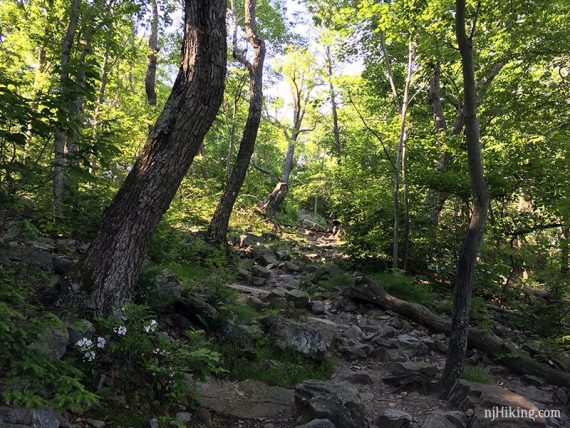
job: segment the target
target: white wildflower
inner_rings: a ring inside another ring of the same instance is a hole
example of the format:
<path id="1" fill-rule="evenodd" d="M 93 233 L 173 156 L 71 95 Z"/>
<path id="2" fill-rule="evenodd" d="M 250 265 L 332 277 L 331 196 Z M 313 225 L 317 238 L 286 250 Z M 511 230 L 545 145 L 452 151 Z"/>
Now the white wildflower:
<path id="1" fill-rule="evenodd" d="M 84 360 L 88 361 L 92 361 L 95 359 L 96 355 L 95 351 L 88 351 L 84 353 Z"/>
<path id="2" fill-rule="evenodd" d="M 92 347 L 93 343 L 91 340 L 85 337 L 77 341 L 75 345 L 83 352 L 88 350 Z"/>
<path id="3" fill-rule="evenodd" d="M 145 332 L 149 333 L 151 332 L 155 332 L 157 328 L 157 324 L 158 325 L 156 320 L 151 320 L 149 324 L 145 326 L 144 327 Z"/>
<path id="4" fill-rule="evenodd" d="M 112 330 L 119 335 L 123 336 L 126 335 L 127 331 L 127 328 L 124 326 L 119 326 L 121 327 L 116 327 Z"/>
<path id="5" fill-rule="evenodd" d="M 101 349 L 103 349 L 105 347 L 106 341 L 104 337 L 98 337 L 97 340 L 97 344 L 96 346 Z"/>

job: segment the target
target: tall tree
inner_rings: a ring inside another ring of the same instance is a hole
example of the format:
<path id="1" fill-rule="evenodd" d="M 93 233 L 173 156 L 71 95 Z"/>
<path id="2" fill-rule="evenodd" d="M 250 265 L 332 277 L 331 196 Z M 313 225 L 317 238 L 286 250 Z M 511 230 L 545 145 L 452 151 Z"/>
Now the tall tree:
<path id="1" fill-rule="evenodd" d="M 263 67 L 265 55 L 265 44 L 257 31 L 256 12 L 256 0 L 245 0 L 245 24 L 248 43 L 253 47 L 253 59 L 251 63 L 246 57 L 244 51 L 239 50 L 237 40 L 237 17 L 235 0 L 231 0 L 231 5 L 233 13 L 233 55 L 248 71 L 250 79 L 249 91 L 250 95 L 248 115 L 243 132 L 238 152 L 233 169 L 210 224 L 207 234 L 210 241 L 219 244 L 226 240 L 230 216 L 234 205 L 246 175 L 254 149 L 262 114 L 263 92 Z"/>
<path id="2" fill-rule="evenodd" d="M 281 66 L 284 75 L 290 88 L 292 100 L 292 121 L 289 127 L 280 123 L 278 124 L 283 128 L 287 143 L 287 149 L 283 164 L 282 171 L 279 180 L 274 189 L 269 196 L 260 207 L 263 212 L 270 217 L 274 216 L 277 211 L 284 201 L 287 195 L 289 188 L 289 179 L 293 169 L 295 157 L 295 149 L 299 136 L 304 132 L 310 131 L 310 128 L 302 128 L 312 94 L 312 92 L 317 85 L 316 75 L 313 69 L 314 62 L 313 58 L 307 50 L 300 50 L 302 51 L 291 52 L 284 62 Z"/>
<path id="3" fill-rule="evenodd" d="M 147 58 L 147 67 L 145 79 L 145 89 L 149 106 L 154 106 L 157 104 L 156 85 L 157 58 L 158 50 L 158 31 L 159 17 L 157 0 L 150 0 L 151 13 L 150 30 L 148 45 L 150 52 Z"/>
<path id="4" fill-rule="evenodd" d="M 99 316 L 111 313 L 134 295 L 138 274 L 150 240 L 163 215 L 168 208 L 179 186 L 201 145 L 205 135 L 212 124 L 223 98 L 224 82 L 226 71 L 226 2 L 222 0 L 185 0 L 184 39 L 179 72 L 171 93 L 146 143 L 121 188 L 110 205 L 105 211 L 102 223 L 83 259 L 57 287 L 55 306 L 61 310 L 73 308 L 88 316 Z"/>
<path id="5" fill-rule="evenodd" d="M 69 125 L 70 104 L 69 95 L 71 88 L 70 74 L 69 71 L 73 45 L 74 40 L 79 20 L 81 0 L 73 0 L 70 5 L 68 25 L 62 42 L 61 49 L 59 85 L 60 101 L 58 115 L 58 123 L 55 131 L 54 154 L 53 183 L 54 215 L 57 218 L 61 218 L 63 211 L 65 180 L 66 158 L 66 141 Z"/>
<path id="6" fill-rule="evenodd" d="M 466 29 L 466 11 L 465 0 L 456 0 L 455 27 L 456 36 L 461 56 L 463 78 L 465 135 L 467 148 L 468 165 L 473 201 L 473 208 L 469 226 L 458 261 L 454 294 L 454 306 L 447 358 L 442 380 L 442 385 L 447 389 L 451 388 L 463 373 L 464 363 L 467 346 L 473 275 L 479 250 L 482 243 L 484 229 L 488 211 L 489 197 L 483 169 L 481 149 L 479 124 L 477 114 L 477 98 L 474 71 L 473 44 L 473 37 L 476 26 L 478 7 L 469 36 Z"/>

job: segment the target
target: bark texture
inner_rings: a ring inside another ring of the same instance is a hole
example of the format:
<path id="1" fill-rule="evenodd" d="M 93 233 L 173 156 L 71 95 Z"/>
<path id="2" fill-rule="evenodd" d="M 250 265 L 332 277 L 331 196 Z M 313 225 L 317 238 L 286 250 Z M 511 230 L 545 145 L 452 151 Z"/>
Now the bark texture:
<path id="1" fill-rule="evenodd" d="M 338 121 L 338 117 L 336 97 L 336 91 L 333 82 L 333 63 L 331 53 L 330 46 L 327 45 L 325 49 L 327 69 L 329 88 L 329 93 L 331 104 L 333 127 L 332 126 L 334 146 L 337 158 L 339 163 L 341 159 L 342 153 L 342 149 L 340 139 L 340 135 Z"/>
<path id="2" fill-rule="evenodd" d="M 522 374 L 528 374 L 540 377 L 548 381 L 547 383 L 570 387 L 570 373 L 558 370 L 539 362 L 522 352 L 507 344 L 494 334 L 474 328 L 468 328 L 466 336 L 469 347 L 475 348 L 483 352 L 492 360 L 509 368 L 515 372 Z M 405 301 L 386 293 L 383 287 L 367 277 L 357 278 L 356 284 L 344 291 L 347 297 L 360 300 L 378 305 L 382 309 L 394 311 L 426 326 L 435 333 L 444 333 L 449 335 L 452 330 L 452 325 L 449 318 L 434 313 L 422 305 Z"/>
<path id="3" fill-rule="evenodd" d="M 216 244 L 220 244 L 226 240 L 230 217 L 234 205 L 245 178 L 254 149 L 261 118 L 263 97 L 263 67 L 265 55 L 265 43 L 258 34 L 256 20 L 256 0 L 245 0 L 245 23 L 248 42 L 253 48 L 253 62 L 248 61 L 244 54 L 239 51 L 237 44 L 237 26 L 234 26 L 233 42 L 234 46 L 234 56 L 247 68 L 250 78 L 249 93 L 250 97 L 249 102 L 248 114 L 240 143 L 239 150 L 230 176 L 210 224 L 207 234 L 208 240 Z M 236 20 L 235 7 L 235 1 L 231 1 L 234 12 L 233 20 Z"/>
<path id="4" fill-rule="evenodd" d="M 470 222 L 457 265 L 457 270 L 454 294 L 454 307 L 447 360 L 442 379 L 443 388 L 450 389 L 462 375 L 467 347 L 470 308 L 472 291 L 472 280 L 478 254 L 483 238 L 483 234 L 487 216 L 489 200 L 488 191 L 484 176 L 481 149 L 479 125 L 477 115 L 477 101 L 472 42 L 465 29 L 465 0 L 456 0 L 456 11 L 455 22 L 457 39 L 461 56 L 463 78 L 465 131 L 468 160 L 468 165 L 473 201 L 473 209 Z"/>
<path id="5" fill-rule="evenodd" d="M 58 310 L 73 309 L 88 317 L 108 315 L 134 296 L 138 274 L 150 240 L 158 224 L 171 202 L 216 115 L 222 101 L 226 68 L 226 31 L 225 22 L 226 4 L 224 0 L 185 0 L 184 39 L 181 66 L 171 94 L 146 143 L 120 190 L 104 214 L 103 221 L 84 258 L 59 285 L 55 295 L 55 305 Z"/>

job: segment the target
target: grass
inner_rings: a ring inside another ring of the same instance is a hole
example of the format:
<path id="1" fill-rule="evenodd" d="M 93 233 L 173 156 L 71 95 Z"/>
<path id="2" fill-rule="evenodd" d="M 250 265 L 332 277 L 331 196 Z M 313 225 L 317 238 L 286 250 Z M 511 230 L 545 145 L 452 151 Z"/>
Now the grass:
<path id="1" fill-rule="evenodd" d="M 468 365 L 464 367 L 463 379 L 473 382 L 488 384 L 494 383 L 493 377 L 481 368 L 474 366 L 470 366 Z"/>
<path id="2" fill-rule="evenodd" d="M 388 293 L 404 300 L 421 304 L 429 307 L 433 305 L 436 296 L 429 285 L 421 283 L 414 277 L 401 274 L 381 273 L 377 273 L 372 275 L 372 276 L 379 284 L 383 286 Z"/>
<path id="3" fill-rule="evenodd" d="M 222 354 L 222 367 L 228 371 L 229 377 L 236 380 L 254 379 L 262 381 L 268 384 L 287 388 L 291 388 L 303 380 L 308 379 L 328 379 L 333 372 L 337 364 L 333 358 L 327 358 L 321 363 L 311 361 L 292 351 L 282 351 L 271 346 L 266 340 L 262 339 L 257 344 L 255 355 L 247 355 L 229 343 L 219 344 L 218 352 Z"/>

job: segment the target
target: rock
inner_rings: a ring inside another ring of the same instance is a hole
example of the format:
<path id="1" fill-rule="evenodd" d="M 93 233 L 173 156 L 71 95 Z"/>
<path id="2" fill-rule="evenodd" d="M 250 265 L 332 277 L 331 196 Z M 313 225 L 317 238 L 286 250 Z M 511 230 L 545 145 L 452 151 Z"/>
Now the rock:
<path id="1" fill-rule="evenodd" d="M 271 274 L 270 270 L 262 266 L 256 264 L 252 267 L 252 271 L 253 275 L 257 277 L 268 278 Z"/>
<path id="2" fill-rule="evenodd" d="M 264 241 L 276 241 L 280 240 L 280 236 L 275 233 L 271 232 L 263 232 L 261 236 Z"/>
<path id="3" fill-rule="evenodd" d="M 85 421 L 91 426 L 95 428 L 104 428 L 106 425 L 105 421 L 89 418 L 88 417 Z"/>
<path id="4" fill-rule="evenodd" d="M 239 245 L 241 247 L 248 247 L 256 244 L 260 242 L 261 242 L 262 238 L 261 237 L 251 233 L 246 233 L 240 236 Z"/>
<path id="5" fill-rule="evenodd" d="M 499 386 L 472 382 L 464 380 L 460 380 L 454 386 L 450 392 L 448 399 L 453 406 L 464 411 L 473 408 L 474 414 L 469 426 L 473 428 L 493 428 L 497 427 L 506 428 L 516 428 L 545 427 L 547 426 L 544 418 L 538 416 L 538 407 L 532 402 L 523 396 L 507 390 Z M 537 416 L 533 419 L 521 417 L 517 418 L 511 417 L 508 413 L 509 409 L 527 412 L 528 415 L 531 412 Z M 493 415 L 493 410 L 499 410 Z"/>
<path id="6" fill-rule="evenodd" d="M 518 394 L 522 395 L 528 399 L 536 402 L 548 404 L 553 402 L 553 393 L 545 391 L 534 386 L 529 386 L 527 387 L 517 387 L 513 388 L 514 392 L 518 393 Z"/>
<path id="7" fill-rule="evenodd" d="M 237 265 L 238 269 L 249 270 L 252 268 L 255 263 L 255 260 L 251 258 L 240 258 L 237 263 Z"/>
<path id="8" fill-rule="evenodd" d="M 24 408 L 0 406 L 0 427 L 14 428 L 18 427 L 25 428 L 52 428 L 69 427 L 70 425 L 65 419 L 49 408 L 39 408 L 35 409 L 31 408 Z"/>
<path id="9" fill-rule="evenodd" d="M 277 266 L 279 263 L 276 257 L 274 252 L 266 248 L 263 248 L 258 251 L 256 255 L 256 258 L 258 261 L 262 266 L 266 266 L 270 265 Z"/>
<path id="10" fill-rule="evenodd" d="M 268 305 L 268 304 L 261 300 L 259 297 L 255 296 L 251 296 L 247 298 L 246 303 L 252 307 L 259 310 L 265 309 Z"/>
<path id="11" fill-rule="evenodd" d="M 415 355 L 418 351 L 422 343 L 421 340 L 416 337 L 409 334 L 401 334 L 397 336 L 398 342 L 403 352 L 404 352 L 410 355 Z"/>
<path id="12" fill-rule="evenodd" d="M 287 275 L 280 275 L 271 280 L 270 284 L 276 286 L 274 287 L 289 289 L 295 289 L 299 288 L 299 283 L 297 279 L 292 275 L 285 274 Z"/>
<path id="13" fill-rule="evenodd" d="M 285 295 L 286 299 L 292 302 L 296 308 L 304 309 L 307 306 L 309 301 L 309 297 L 307 293 L 301 290 L 295 289 L 291 290 L 286 290 Z"/>
<path id="14" fill-rule="evenodd" d="M 39 248 L 22 246 L 18 245 L 10 248 L 6 253 L 7 259 L 12 262 L 18 262 L 41 270 L 50 273 L 53 271 L 53 267 L 52 254 L 49 252 Z"/>
<path id="15" fill-rule="evenodd" d="M 363 337 L 364 337 L 364 333 L 361 328 L 355 325 L 353 325 L 347 329 L 343 332 L 344 336 L 350 339 L 359 339 Z"/>
<path id="16" fill-rule="evenodd" d="M 413 419 L 410 414 L 400 410 L 390 409 L 381 414 L 377 417 L 375 421 L 376 425 L 383 428 L 406 428 L 410 427 Z"/>
<path id="17" fill-rule="evenodd" d="M 263 318 L 262 322 L 271 341 L 276 347 L 282 350 L 293 350 L 298 352 L 308 358 L 318 361 L 323 361 L 327 351 L 330 347 L 332 343 L 332 337 L 306 322 L 300 322 L 277 316 Z"/>
<path id="18" fill-rule="evenodd" d="M 187 423 L 191 422 L 192 418 L 192 414 L 189 412 L 177 412 L 175 416 L 176 421 L 180 423 Z"/>
<path id="19" fill-rule="evenodd" d="M 87 320 L 77 320 L 72 323 L 68 329 L 69 339 L 69 344 L 73 346 L 82 338 L 87 338 L 91 339 L 95 332 L 95 328 L 91 322 Z"/>
<path id="20" fill-rule="evenodd" d="M 428 415 L 421 426 L 421 428 L 463 428 L 467 427 L 468 422 L 467 417 L 465 413 L 460 411 L 437 411 L 429 415 Z"/>
<path id="21" fill-rule="evenodd" d="M 255 286 L 260 287 L 265 285 L 266 281 L 264 278 L 257 277 L 253 277 L 255 278 L 252 278 L 252 282 L 251 282 L 253 286 Z"/>
<path id="22" fill-rule="evenodd" d="M 420 374 L 428 378 L 434 378 L 439 370 L 433 364 L 416 361 L 412 362 L 401 362 L 396 363 L 391 366 L 392 372 L 397 375 Z"/>
<path id="23" fill-rule="evenodd" d="M 348 374 L 345 378 L 347 381 L 353 384 L 366 385 L 371 385 L 375 383 L 375 382 L 374 378 L 372 374 L 366 371 L 358 371 L 360 372 L 356 372 Z"/>
<path id="24" fill-rule="evenodd" d="M 306 424 L 296 426 L 296 428 L 336 428 L 336 425 L 333 423 L 328 419 L 315 419 Z"/>
<path id="25" fill-rule="evenodd" d="M 395 335 L 396 331 L 393 327 L 389 326 L 382 326 L 378 331 L 375 336 L 375 338 L 393 338 Z"/>
<path id="26" fill-rule="evenodd" d="M 316 315 L 321 315 L 325 313 L 325 307 L 323 302 L 321 301 L 314 301 L 312 302 L 311 303 L 311 312 Z"/>
<path id="27" fill-rule="evenodd" d="M 295 387 L 295 403 L 298 415 L 302 418 L 311 419 L 328 419 L 334 424 L 339 427 L 346 428 L 361 428 L 366 425 L 364 415 L 364 408 L 357 390 L 347 382 L 343 381 L 328 381 L 306 380 Z"/>
<path id="28" fill-rule="evenodd" d="M 182 283 L 178 278 L 172 271 L 168 269 L 164 269 L 154 278 L 154 283 L 158 292 L 162 294 L 173 298 L 177 298 L 181 296 L 182 290 Z"/>
<path id="29" fill-rule="evenodd" d="M 240 279 L 246 283 L 246 284 L 250 284 L 252 281 L 252 276 L 251 272 L 243 268 L 238 268 L 237 271 L 239 279 Z"/>
<path id="30" fill-rule="evenodd" d="M 287 262 L 284 262 L 283 266 L 287 271 L 292 272 L 299 272 L 301 271 L 300 267 L 296 264 L 290 261 L 285 261 Z"/>
<path id="31" fill-rule="evenodd" d="M 380 347 L 376 349 L 373 353 L 375 360 L 383 362 L 404 362 L 408 359 L 404 355 L 400 354 L 397 350 Z"/>
<path id="32" fill-rule="evenodd" d="M 70 341 L 70 336 L 68 330 L 64 328 L 51 328 L 46 331 L 38 335 L 37 340 L 32 344 L 32 348 L 37 350 L 56 359 L 61 359 L 67 351 L 67 348 Z"/>
<path id="33" fill-rule="evenodd" d="M 547 383 L 545 380 L 536 376 L 526 374 L 521 376 L 521 379 L 526 382 L 530 384 L 538 387 L 546 385 Z"/>
<path id="34" fill-rule="evenodd" d="M 554 393 L 554 396 L 557 402 L 564 405 L 568 404 L 570 400 L 564 388 L 557 388 Z"/>
<path id="35" fill-rule="evenodd" d="M 59 275 L 63 275 L 67 274 L 70 270 L 74 263 L 74 262 L 65 257 L 60 255 L 52 256 L 53 272 Z"/>
<path id="36" fill-rule="evenodd" d="M 196 419 L 200 422 L 204 424 L 208 424 L 211 422 L 212 416 L 210 412 L 206 409 L 199 409 L 195 414 Z"/>
<path id="37" fill-rule="evenodd" d="M 222 331 L 223 335 L 231 342 L 236 345 L 242 350 L 248 352 L 254 352 L 256 340 L 259 338 L 261 332 L 256 332 L 254 327 L 237 324 L 231 320 L 227 322 Z"/>
<path id="38" fill-rule="evenodd" d="M 350 356 L 355 358 L 364 359 L 370 356 L 374 352 L 374 348 L 369 344 L 356 341 L 352 340 L 347 340 L 349 341 L 344 341 L 342 345 L 338 347 L 339 351 L 346 355 Z"/>
<path id="39" fill-rule="evenodd" d="M 156 418 L 154 418 L 149 421 L 150 428 L 159 428 L 159 426 L 158 419 Z"/>
<path id="40" fill-rule="evenodd" d="M 222 380 L 211 379 L 205 382 L 196 384 L 196 390 L 203 406 L 216 412 L 240 418 L 264 418 L 274 416 L 290 408 L 294 402 L 294 395 L 292 390 L 266 384 L 256 380 L 247 380 L 236 383 Z"/>

